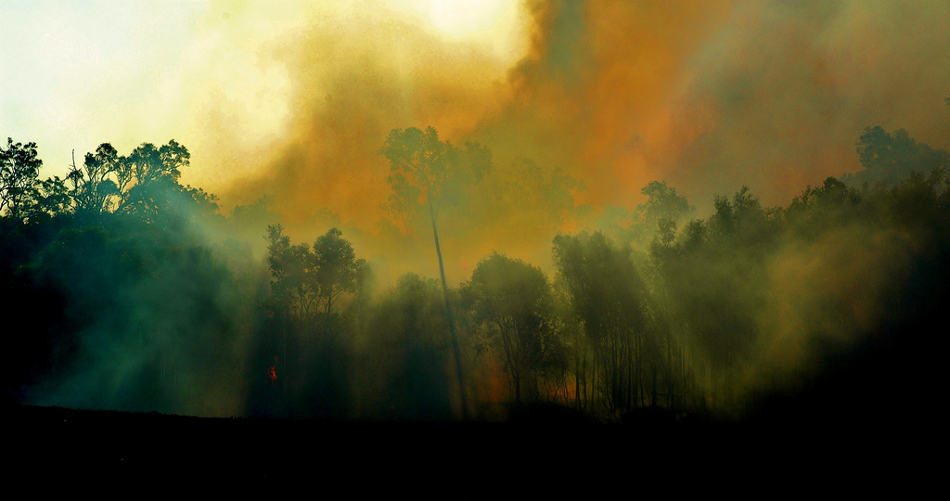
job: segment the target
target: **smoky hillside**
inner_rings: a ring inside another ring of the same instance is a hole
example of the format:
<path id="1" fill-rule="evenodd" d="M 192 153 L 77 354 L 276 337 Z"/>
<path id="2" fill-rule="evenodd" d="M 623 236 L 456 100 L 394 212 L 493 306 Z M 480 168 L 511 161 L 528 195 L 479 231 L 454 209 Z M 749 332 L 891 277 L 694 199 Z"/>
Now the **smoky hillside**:
<path id="1" fill-rule="evenodd" d="M 412 422 L 485 421 L 554 418 L 583 422 L 639 422 L 705 419 L 855 423 L 934 415 L 946 345 L 943 316 L 950 285 L 950 153 L 912 138 L 907 131 L 869 124 L 844 145 L 860 170 L 843 165 L 837 175 L 800 188 L 787 204 L 768 205 L 737 175 L 730 191 L 701 193 L 693 203 L 667 179 L 652 180 L 629 193 L 632 209 L 616 207 L 597 213 L 574 198 L 586 179 L 540 160 L 499 158 L 490 140 L 452 142 L 434 128 L 392 123 L 375 143 L 352 155 L 376 158 L 386 166 L 385 185 L 361 201 L 387 217 L 376 233 L 352 227 L 332 216 L 302 221 L 287 221 L 277 209 L 284 201 L 266 197 L 224 210 L 216 194 L 182 182 L 182 174 L 193 168 L 189 148 L 175 140 L 119 151 L 107 142 L 71 163 L 66 176 L 41 177 L 40 145 L 11 137 L 0 148 L 0 318 L 3 324 L 2 377 L 5 404 L 211 416 Z M 532 251 L 506 248 L 507 235 L 529 225 Z M 477 252 L 479 257 L 461 268 L 452 254 Z M 560 225 L 568 213 L 581 216 L 577 225 Z M 406 243 L 374 246 L 374 239 Z"/>

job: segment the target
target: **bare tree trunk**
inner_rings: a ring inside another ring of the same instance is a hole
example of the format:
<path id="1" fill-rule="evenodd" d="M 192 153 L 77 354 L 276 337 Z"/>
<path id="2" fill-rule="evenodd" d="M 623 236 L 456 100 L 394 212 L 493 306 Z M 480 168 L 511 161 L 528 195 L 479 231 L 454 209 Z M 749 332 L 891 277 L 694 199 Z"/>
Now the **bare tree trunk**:
<path id="1" fill-rule="evenodd" d="M 460 356 L 460 352 L 454 320 L 449 302 L 447 284 L 437 230 L 434 209 L 430 198 L 428 203 L 434 238 L 435 246 L 438 258 L 440 274 L 443 292 L 444 305 L 446 320 L 448 325 L 455 362 L 457 381 L 458 379 L 460 401 L 463 419 L 467 419 L 468 413 L 465 389 Z"/>
<path id="2" fill-rule="evenodd" d="M 576 346 L 574 352 L 574 364 L 575 368 L 574 387 L 574 400 L 575 408 L 580 409 L 580 403 L 581 405 L 580 396 L 580 358 L 579 347 Z"/>
<path id="3" fill-rule="evenodd" d="M 666 333 L 667 349 L 667 361 L 666 365 L 667 371 L 667 381 L 668 404 L 670 409 L 674 411 L 675 405 L 673 372 L 673 363 L 671 339 L 671 334 L 668 329 Z"/>
<path id="4" fill-rule="evenodd" d="M 654 408 L 657 406 L 658 391 L 657 380 L 657 370 L 655 362 L 651 364 L 652 374 L 651 407 Z"/>

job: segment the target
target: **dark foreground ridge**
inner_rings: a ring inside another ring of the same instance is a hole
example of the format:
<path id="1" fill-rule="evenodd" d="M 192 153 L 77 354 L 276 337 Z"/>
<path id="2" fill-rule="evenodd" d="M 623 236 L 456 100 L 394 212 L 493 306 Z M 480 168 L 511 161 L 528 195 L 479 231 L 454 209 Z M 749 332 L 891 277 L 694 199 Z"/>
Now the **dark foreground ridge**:
<path id="1" fill-rule="evenodd" d="M 218 418 L 12 405 L 6 409 L 8 441 L 21 466 L 72 468 L 76 466 L 204 468 L 227 465 L 266 469 L 316 464 L 343 469 L 356 465 L 389 469 L 424 468 L 434 471 L 454 471 L 459 465 L 511 469 L 573 461 L 580 457 L 595 463 L 616 457 L 615 467 L 649 459 L 695 462 L 717 461 L 763 453 L 773 457 L 795 451 L 821 450 L 831 454 L 853 454 L 863 450 L 880 450 L 884 447 L 916 447 L 930 442 L 925 430 L 897 422 L 855 422 L 802 420 L 799 414 L 784 420 L 768 413 L 741 421 L 694 415 L 674 415 L 662 410 L 646 410 L 625 417 L 622 423 L 599 423 L 564 408 L 547 405 L 513 410 L 508 422 L 397 422 L 315 419 Z"/>

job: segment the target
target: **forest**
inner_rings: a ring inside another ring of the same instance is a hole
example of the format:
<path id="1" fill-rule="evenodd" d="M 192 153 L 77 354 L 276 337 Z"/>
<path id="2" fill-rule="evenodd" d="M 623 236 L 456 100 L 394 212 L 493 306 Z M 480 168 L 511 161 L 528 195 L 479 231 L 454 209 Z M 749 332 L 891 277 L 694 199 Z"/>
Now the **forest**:
<path id="1" fill-rule="evenodd" d="M 549 242 L 552 270 L 507 254 L 503 247 L 483 256 L 465 277 L 447 277 L 443 260 L 454 227 L 465 224 L 470 199 L 492 204 L 490 173 L 499 168 L 489 147 L 473 142 L 452 144 L 431 127 L 393 129 L 377 149 L 388 165 L 389 199 L 376 201 L 414 238 L 429 244 L 428 266 L 388 282 L 340 228 L 327 225 L 312 242 L 296 240 L 278 218 L 248 218 L 252 205 L 221 211 L 216 195 L 180 182 L 191 163 L 189 149 L 174 140 L 158 146 L 146 142 L 124 154 L 106 142 L 71 165 L 66 177 L 41 178 L 37 144 L 8 138 L 0 150 L 0 276 L 4 404 L 213 416 L 402 422 L 501 421 L 555 417 L 601 423 L 705 419 L 850 421 L 928 415 L 935 404 L 946 335 L 942 328 L 950 278 L 950 154 L 912 139 L 906 131 L 869 126 L 854 141 L 862 169 L 807 186 L 786 206 L 769 207 L 739 181 L 733 194 L 715 194 L 713 206 L 697 208 L 663 179 L 642 186 L 643 203 L 607 221 L 558 234 Z M 542 183 L 553 198 L 574 181 L 527 165 L 524 183 Z"/>

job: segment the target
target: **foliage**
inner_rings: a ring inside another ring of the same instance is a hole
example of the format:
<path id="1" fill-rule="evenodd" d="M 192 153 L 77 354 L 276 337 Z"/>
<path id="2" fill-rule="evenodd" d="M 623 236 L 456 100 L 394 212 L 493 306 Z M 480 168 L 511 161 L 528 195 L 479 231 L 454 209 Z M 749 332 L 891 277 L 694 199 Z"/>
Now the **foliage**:
<path id="1" fill-rule="evenodd" d="M 865 169 L 854 174 L 842 176 L 842 180 L 846 183 L 855 186 L 882 184 L 892 184 L 907 177 L 911 173 L 927 174 L 934 169 L 950 167 L 950 155 L 945 151 L 932 148 L 911 138 L 906 130 L 902 129 L 889 133 L 879 126 L 867 127 L 857 143 L 857 150 L 860 162 Z"/>
<path id="2" fill-rule="evenodd" d="M 375 295 L 369 267 L 339 229 L 330 228 L 310 243 L 295 243 L 262 203 L 250 214 L 235 209 L 231 217 L 267 221 L 265 257 L 259 261 L 217 244 L 208 228 L 218 215 L 214 195 L 179 182 L 191 154 L 175 140 L 161 146 L 142 144 L 125 157 L 104 142 L 64 179 L 41 179 L 36 144 L 8 141 L 0 151 L 0 283 L 9 298 L 0 305 L 4 326 L 3 379 L 6 398 L 12 402 L 195 414 L 441 420 L 458 417 L 468 394 L 477 417 L 498 417 L 493 405 L 511 403 L 514 411 L 556 403 L 605 420 L 631 419 L 646 412 L 751 413 L 782 395 L 803 393 L 803 400 L 824 410 L 877 409 L 898 396 L 928 406 L 945 344 L 939 325 L 950 281 L 950 196 L 946 153 L 913 140 L 902 130 L 892 133 L 869 127 L 857 142 L 863 171 L 809 186 L 784 207 L 767 207 L 747 186 L 715 199 L 700 218 L 677 189 L 657 180 L 642 188 L 647 200 L 630 213 L 624 232 L 587 231 L 553 238 L 551 271 L 496 252 L 482 259 L 460 287 L 410 273 Z M 393 130 L 382 151 L 390 163 L 391 207 L 415 218 L 425 206 L 437 241 L 436 210 L 463 198 L 488 171 L 491 155 L 483 146 L 448 144 L 432 128 Z M 511 165 L 510 187 L 496 179 L 485 205 L 512 205 L 531 182 L 553 191 L 537 204 L 554 213 L 571 204 L 570 179 L 524 160 Z M 782 412 L 797 416 L 795 405 L 781 404 Z"/>
<path id="3" fill-rule="evenodd" d="M 278 224 L 267 227 L 268 252 L 267 259 L 271 273 L 274 295 L 284 307 L 289 307 L 294 314 L 302 319 L 310 318 L 317 313 L 318 305 L 324 315 L 330 315 L 335 300 L 345 293 L 355 293 L 361 282 L 360 277 L 365 272 L 366 264 L 364 260 L 356 258 L 352 245 L 341 237 L 342 232 L 333 227 L 316 240 L 312 247 L 305 244 L 291 245 L 289 237 L 284 235 L 282 226 Z"/>
<path id="4" fill-rule="evenodd" d="M 65 192 L 62 181 L 57 177 L 39 180 L 39 171 L 43 163 L 37 156 L 36 143 L 14 143 L 12 138 L 7 138 L 7 148 L 0 147 L 0 213 L 17 220 L 36 220 L 37 217 L 48 216 L 61 210 L 65 204 Z"/>
<path id="5" fill-rule="evenodd" d="M 515 401 L 521 404 L 523 396 L 535 400 L 543 395 L 544 380 L 561 381 L 566 367 L 566 354 L 555 323 L 552 289 L 541 270 L 522 261 L 511 259 L 496 253 L 480 262 L 473 272 L 471 280 L 463 287 L 463 293 L 474 312 L 476 321 L 488 329 L 495 341 L 495 349 L 502 358 Z"/>
<path id="6" fill-rule="evenodd" d="M 417 128 L 393 129 L 387 138 L 381 151 L 390 163 L 390 174 L 387 178 L 392 190 L 387 207 L 395 213 L 404 215 L 410 218 L 422 207 L 437 202 L 452 203 L 460 198 L 459 193 L 468 185 L 478 183 L 491 168 L 491 155 L 488 149 L 476 143 L 467 143 L 460 147 L 440 139 L 436 130 L 428 126 L 424 131 Z"/>

